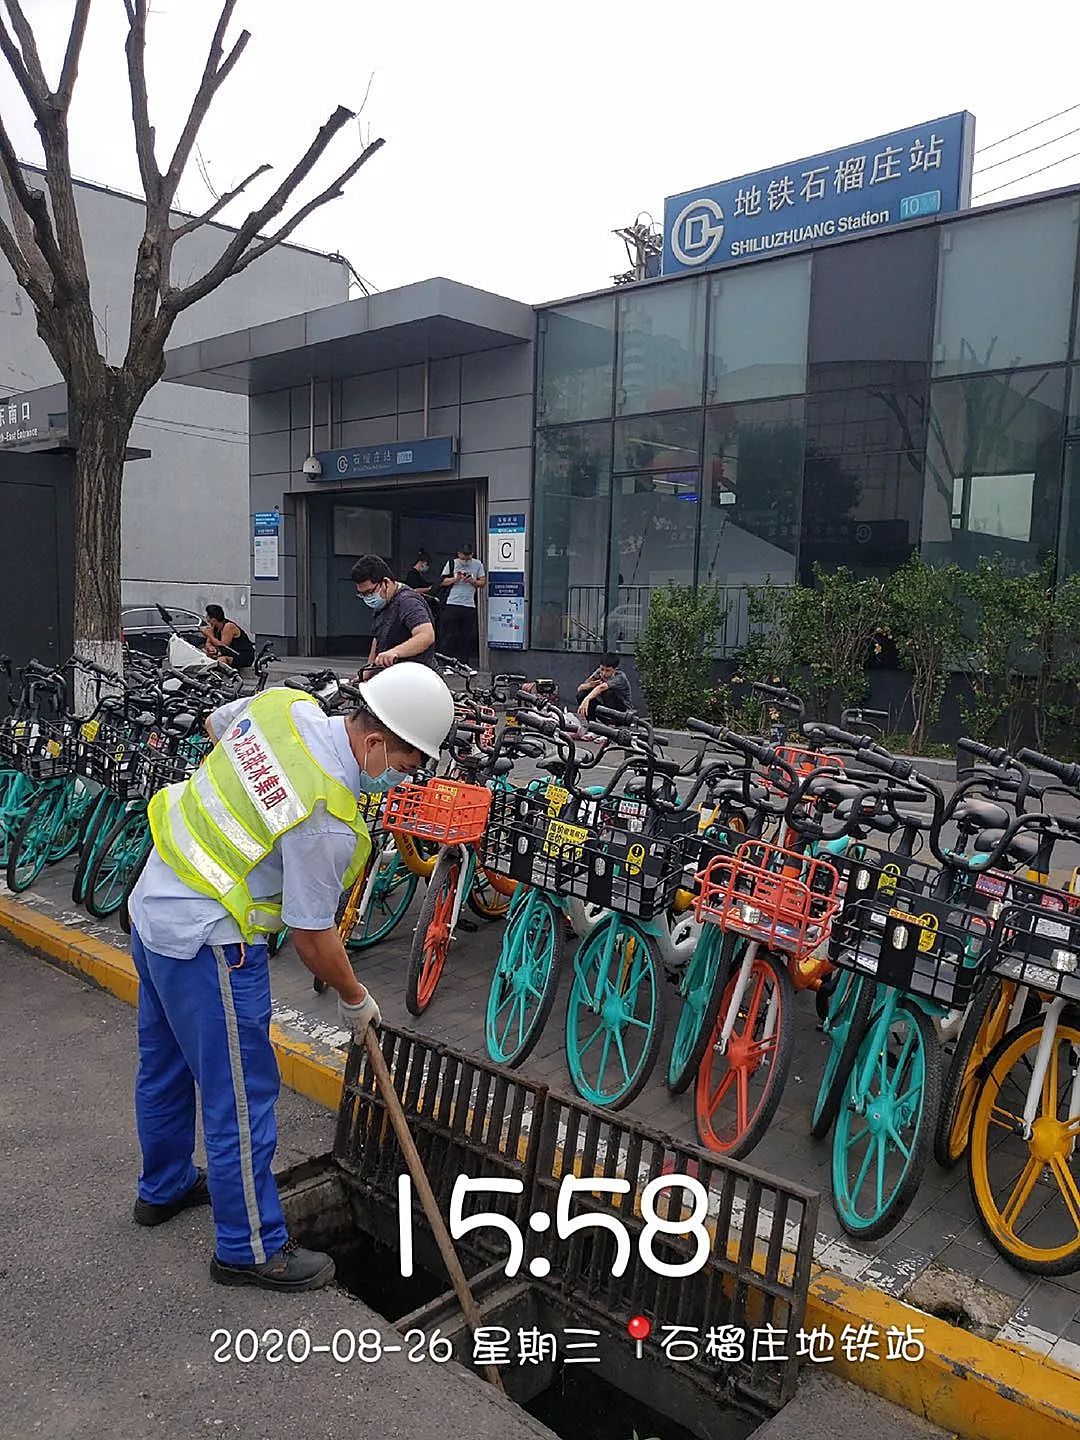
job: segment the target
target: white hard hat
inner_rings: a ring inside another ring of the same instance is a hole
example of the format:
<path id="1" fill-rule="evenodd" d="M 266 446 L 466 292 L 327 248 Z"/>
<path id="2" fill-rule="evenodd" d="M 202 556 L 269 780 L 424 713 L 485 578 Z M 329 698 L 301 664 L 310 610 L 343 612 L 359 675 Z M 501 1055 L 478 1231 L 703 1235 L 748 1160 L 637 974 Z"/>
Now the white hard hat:
<path id="1" fill-rule="evenodd" d="M 360 684 L 358 688 L 368 709 L 389 730 L 409 745 L 436 759 L 454 720 L 454 701 L 449 688 L 434 670 L 418 662 L 400 661 L 382 670 L 371 679 Z"/>

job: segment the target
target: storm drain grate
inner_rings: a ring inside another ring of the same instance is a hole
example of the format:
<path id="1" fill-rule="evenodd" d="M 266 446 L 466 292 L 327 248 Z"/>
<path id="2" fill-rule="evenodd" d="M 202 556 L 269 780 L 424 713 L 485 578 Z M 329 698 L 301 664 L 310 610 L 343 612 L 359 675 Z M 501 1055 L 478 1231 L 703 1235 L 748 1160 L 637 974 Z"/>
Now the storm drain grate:
<path id="1" fill-rule="evenodd" d="M 564 1097 L 495 1066 L 406 1031 L 382 1027 L 381 1047 L 443 1215 L 448 1214 L 457 1177 L 519 1181 L 520 1193 L 476 1192 L 463 1203 L 465 1217 L 487 1212 L 513 1223 L 523 1243 L 521 1275 L 606 1329 L 626 1335 L 627 1320 L 642 1314 L 652 1322 L 649 1358 L 666 1360 L 661 1341 L 677 1326 L 697 1336 L 697 1357 L 673 1352 L 671 1359 L 708 1391 L 734 1393 L 777 1409 L 795 1392 L 798 1362 L 793 1339 L 804 1318 L 819 1197 L 808 1189 Z M 333 1154 L 348 1182 L 380 1205 L 395 1206 L 404 1162 L 362 1045 L 350 1050 Z M 457 1243 L 468 1271 L 506 1263 L 511 1244 L 493 1223 L 468 1230 Z M 789 1338 L 755 1357 L 750 1336 L 769 1327 Z M 709 1331 L 720 1339 L 745 1333 L 745 1345 L 708 1345 Z M 658 1265 L 679 1266 L 693 1260 L 692 1274 L 658 1274 Z M 603 1190 L 585 1183 L 594 1176 L 616 1184 Z M 667 1183 L 674 1176 L 689 1177 L 691 1187 Z M 414 1194 L 414 1225 L 424 1223 Z"/>

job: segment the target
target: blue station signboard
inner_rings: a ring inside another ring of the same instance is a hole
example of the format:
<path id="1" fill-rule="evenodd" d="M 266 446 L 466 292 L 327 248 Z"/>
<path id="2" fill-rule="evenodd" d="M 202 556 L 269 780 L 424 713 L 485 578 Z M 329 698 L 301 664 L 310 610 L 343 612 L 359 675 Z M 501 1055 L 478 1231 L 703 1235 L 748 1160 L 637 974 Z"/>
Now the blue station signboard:
<path id="1" fill-rule="evenodd" d="M 955 211 L 970 204 L 975 118 L 965 111 L 923 124 L 770 169 L 672 196 L 665 201 L 663 273 L 669 275 L 865 235 L 903 221 Z"/>
<path id="2" fill-rule="evenodd" d="M 313 481 L 346 480 L 359 478 L 434 473 L 452 470 L 456 464 L 456 440 L 454 436 L 438 436 L 408 441 L 351 447 L 344 450 L 315 452 L 321 464 L 321 475 L 307 477 Z"/>

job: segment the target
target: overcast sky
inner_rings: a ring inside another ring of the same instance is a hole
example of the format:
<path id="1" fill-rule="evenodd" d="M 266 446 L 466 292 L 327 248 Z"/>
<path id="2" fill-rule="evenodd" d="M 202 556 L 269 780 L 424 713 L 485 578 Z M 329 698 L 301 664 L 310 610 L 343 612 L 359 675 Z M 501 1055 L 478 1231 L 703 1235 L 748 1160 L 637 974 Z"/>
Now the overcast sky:
<path id="1" fill-rule="evenodd" d="M 541 5 L 442 0 L 240 0 L 233 34 L 246 24 L 253 37 L 203 129 L 202 151 L 213 187 L 223 192 L 264 159 L 282 169 L 293 161 L 338 102 L 356 108 L 374 75 L 362 125 L 388 144 L 353 180 L 347 196 L 307 220 L 294 238 L 320 249 L 341 251 L 378 290 L 440 274 L 533 303 L 604 286 L 627 261 L 611 230 L 645 210 L 661 220 L 664 196 L 967 108 L 977 116 L 977 147 L 1080 102 L 1080 7 L 1072 0 L 1030 0 L 1021 7 L 948 0 L 904 6 L 824 0 L 743 5 L 547 0 Z M 73 167 L 81 178 L 138 191 L 123 48 L 123 0 L 95 0 L 72 118 Z M 149 45 L 150 95 L 163 160 L 186 114 L 219 8 L 215 0 L 154 0 Z M 996 199 L 1080 181 L 1080 157 L 1022 181 L 1025 172 L 1080 151 L 1080 107 L 1057 120 L 977 158 L 978 168 L 1061 135 L 1060 141 L 977 176 L 974 191 L 1017 181 L 988 198 Z M 58 69 L 73 0 L 24 0 L 54 77 Z M 41 159 L 32 125 L 5 66 L 0 85 L 0 106 L 22 156 Z M 194 165 L 180 188 L 181 205 L 201 210 L 211 198 Z M 331 158 L 343 168 L 361 139 L 352 125 L 338 138 Z M 223 218 L 243 218 L 239 204 Z"/>

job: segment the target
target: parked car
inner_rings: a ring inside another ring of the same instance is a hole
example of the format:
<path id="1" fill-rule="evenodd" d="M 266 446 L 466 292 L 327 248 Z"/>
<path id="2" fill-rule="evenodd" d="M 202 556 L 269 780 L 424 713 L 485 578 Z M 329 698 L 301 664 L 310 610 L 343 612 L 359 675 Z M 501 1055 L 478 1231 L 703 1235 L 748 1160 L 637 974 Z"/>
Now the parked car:
<path id="1" fill-rule="evenodd" d="M 156 656 L 165 656 L 171 635 L 178 633 L 191 644 L 201 647 L 204 639 L 199 628 L 205 621 L 204 617 L 183 608 L 169 608 L 150 605 L 123 608 L 121 619 L 123 640 L 133 649 Z"/>

